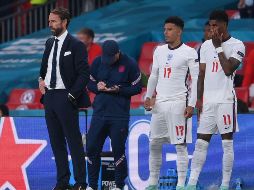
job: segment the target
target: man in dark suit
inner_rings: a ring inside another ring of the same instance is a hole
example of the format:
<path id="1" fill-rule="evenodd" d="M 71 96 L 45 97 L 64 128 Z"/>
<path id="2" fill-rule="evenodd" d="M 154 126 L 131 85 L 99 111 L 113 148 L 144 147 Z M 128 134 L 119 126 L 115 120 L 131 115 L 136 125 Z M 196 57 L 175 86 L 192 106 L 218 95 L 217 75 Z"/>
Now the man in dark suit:
<path id="1" fill-rule="evenodd" d="M 86 184 L 85 179 L 86 173 L 84 152 L 79 125 L 78 108 L 83 107 L 88 107 L 90 104 L 89 98 L 85 90 L 89 79 L 89 67 L 87 61 L 87 54 L 85 46 L 83 44 L 68 33 L 67 28 L 70 21 L 70 15 L 67 9 L 61 8 L 56 8 L 49 14 L 49 26 L 54 37 L 50 38 L 46 41 L 40 72 L 39 83 L 39 88 L 43 95 L 43 103 L 45 107 L 45 116 L 51 145 L 55 158 L 57 170 L 57 182 L 54 190 L 65 190 L 69 189 L 78 190 L 82 190 L 86 188 Z M 68 145 L 72 159 L 74 171 L 74 176 L 76 183 L 73 188 L 69 185 L 70 173 L 68 162 L 68 154 L 66 144 L 66 140 Z"/>

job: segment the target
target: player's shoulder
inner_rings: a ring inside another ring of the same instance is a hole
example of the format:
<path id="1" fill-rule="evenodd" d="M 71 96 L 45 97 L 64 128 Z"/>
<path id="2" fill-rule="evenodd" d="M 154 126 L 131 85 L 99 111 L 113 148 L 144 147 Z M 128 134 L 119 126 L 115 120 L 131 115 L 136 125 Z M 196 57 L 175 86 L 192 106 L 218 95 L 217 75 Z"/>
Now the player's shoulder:
<path id="1" fill-rule="evenodd" d="M 122 64 L 126 64 L 124 65 L 131 67 L 136 67 L 137 65 L 137 61 L 132 57 L 124 53 L 121 53 L 121 58 L 120 59 Z"/>
<path id="2" fill-rule="evenodd" d="M 184 49 L 188 51 L 195 51 L 195 52 L 197 51 L 193 48 L 184 43 L 183 43 L 181 47 L 179 48 Z"/>
<path id="3" fill-rule="evenodd" d="M 209 40 L 204 41 L 200 47 L 200 52 L 209 51 L 213 51 L 214 47 L 211 39 Z"/>
<path id="4" fill-rule="evenodd" d="M 212 39 L 210 39 L 205 41 L 204 41 L 201 46 L 201 47 L 206 48 L 211 48 L 209 47 L 213 46 Z"/>
<path id="5" fill-rule="evenodd" d="M 236 38 L 232 37 L 226 42 L 230 45 L 237 45 L 244 46 L 244 43 L 240 40 Z"/>
<path id="6" fill-rule="evenodd" d="M 164 51 L 168 49 L 168 44 L 161 44 L 157 45 L 154 49 L 154 53 L 156 53 Z"/>
<path id="7" fill-rule="evenodd" d="M 197 53 L 197 51 L 193 48 L 189 46 L 184 43 L 183 43 L 181 47 L 178 49 L 184 53 L 186 53 L 188 55 L 192 54 L 193 56 L 193 54 L 196 55 Z"/>
<path id="8" fill-rule="evenodd" d="M 231 42 L 238 43 L 244 43 L 242 41 L 238 39 L 231 36 L 229 40 L 227 41 L 229 42 L 233 43 Z"/>

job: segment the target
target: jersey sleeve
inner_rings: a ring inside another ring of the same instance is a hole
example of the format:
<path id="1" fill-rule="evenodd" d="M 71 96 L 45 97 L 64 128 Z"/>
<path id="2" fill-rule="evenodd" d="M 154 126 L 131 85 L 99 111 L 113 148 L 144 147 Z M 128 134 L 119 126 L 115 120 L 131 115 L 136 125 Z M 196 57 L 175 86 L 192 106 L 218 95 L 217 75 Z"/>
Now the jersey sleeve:
<path id="1" fill-rule="evenodd" d="M 192 81 L 191 84 L 191 92 L 190 97 L 188 102 L 188 106 L 195 107 L 197 99 L 197 83 L 199 71 L 199 63 L 198 56 L 197 52 L 193 49 L 192 48 L 189 54 L 188 63 L 188 65 Z"/>
<path id="2" fill-rule="evenodd" d="M 140 93 L 142 89 L 141 78 L 141 73 L 137 63 L 134 59 L 131 59 L 130 62 L 130 66 L 129 79 L 130 85 L 128 86 L 121 86 L 119 90 L 119 94 L 123 96 L 130 97 Z"/>
<path id="3" fill-rule="evenodd" d="M 206 43 L 205 41 L 202 45 L 201 45 L 199 54 L 200 58 L 200 63 L 206 63 L 205 55 Z"/>
<path id="4" fill-rule="evenodd" d="M 159 72 L 159 68 L 158 57 L 157 58 L 158 54 L 158 48 L 156 48 L 153 55 L 153 61 L 151 74 L 148 80 L 147 89 L 146 97 L 144 98 L 151 98 L 154 92 L 157 85 Z"/>
<path id="5" fill-rule="evenodd" d="M 245 55 L 245 47 L 243 43 L 242 42 L 236 45 L 235 46 L 232 51 L 232 54 L 229 56 L 232 57 L 240 61 L 241 63 Z"/>

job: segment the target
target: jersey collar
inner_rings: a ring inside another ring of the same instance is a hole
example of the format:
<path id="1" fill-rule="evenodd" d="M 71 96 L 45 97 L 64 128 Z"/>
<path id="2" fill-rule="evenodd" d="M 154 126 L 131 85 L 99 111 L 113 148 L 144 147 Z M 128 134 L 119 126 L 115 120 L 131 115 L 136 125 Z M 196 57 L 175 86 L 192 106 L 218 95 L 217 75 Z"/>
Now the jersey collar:
<path id="1" fill-rule="evenodd" d="M 228 38 L 227 38 L 221 41 L 224 42 L 228 41 L 231 37 L 231 35 L 229 35 Z"/>
<path id="2" fill-rule="evenodd" d="M 171 48 L 168 44 L 168 49 L 173 50 L 178 49 L 181 45 L 182 47 L 183 42 L 182 41 L 179 45 L 173 48 Z"/>

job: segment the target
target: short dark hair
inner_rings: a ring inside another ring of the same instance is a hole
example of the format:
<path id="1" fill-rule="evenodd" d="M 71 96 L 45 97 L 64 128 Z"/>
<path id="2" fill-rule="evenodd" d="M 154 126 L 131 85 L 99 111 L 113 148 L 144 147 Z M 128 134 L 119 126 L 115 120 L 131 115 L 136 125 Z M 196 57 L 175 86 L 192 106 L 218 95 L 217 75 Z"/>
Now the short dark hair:
<path id="1" fill-rule="evenodd" d="M 204 26 L 209 26 L 209 24 L 210 26 L 209 21 L 206 21 Z"/>
<path id="2" fill-rule="evenodd" d="M 9 110 L 7 106 L 3 104 L 1 104 L 0 107 L 1 113 L 2 111 L 2 116 L 9 116 Z"/>
<path id="3" fill-rule="evenodd" d="M 214 20 L 219 21 L 226 22 L 227 26 L 229 21 L 229 20 L 228 16 L 225 11 L 221 10 L 217 10 L 213 11 L 210 15 L 209 20 Z"/>
<path id="4" fill-rule="evenodd" d="M 68 10 L 64 8 L 60 7 L 54 9 L 50 12 L 59 16 L 61 20 L 65 20 L 65 19 L 67 20 L 67 24 L 66 26 L 67 28 L 70 22 L 70 14 Z"/>
<path id="5" fill-rule="evenodd" d="M 95 36 L 95 35 L 93 30 L 89 28 L 85 28 L 81 29 L 78 33 L 79 34 L 83 34 L 88 36 L 92 38 L 93 40 Z"/>
<path id="6" fill-rule="evenodd" d="M 180 17 L 176 16 L 170 16 L 172 17 L 168 17 L 165 21 L 164 24 L 171 23 L 172 23 L 181 28 L 182 30 L 184 27 L 184 22 Z"/>

